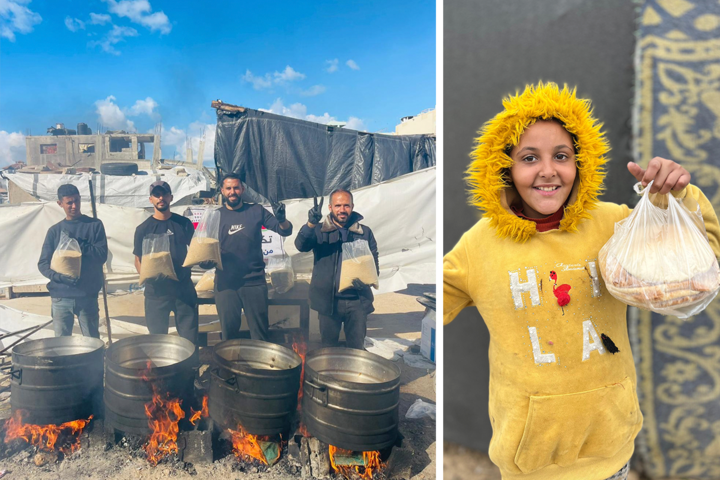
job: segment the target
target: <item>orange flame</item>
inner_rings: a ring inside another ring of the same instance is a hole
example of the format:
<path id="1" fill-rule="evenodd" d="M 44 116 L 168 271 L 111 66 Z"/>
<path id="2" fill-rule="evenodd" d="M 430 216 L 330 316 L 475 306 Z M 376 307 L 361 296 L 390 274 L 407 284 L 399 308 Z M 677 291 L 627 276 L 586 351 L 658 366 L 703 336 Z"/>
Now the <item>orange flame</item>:
<path id="1" fill-rule="evenodd" d="M 298 429 L 298 432 L 304 437 L 308 438 L 312 436 L 308 431 L 307 428 L 303 422 L 300 422 Z"/>
<path id="2" fill-rule="evenodd" d="M 363 479 L 368 480 L 372 480 L 373 474 L 378 472 L 386 466 L 380 459 L 380 455 L 379 451 L 362 452 L 364 466 L 353 466 L 337 465 L 335 461 L 335 454 L 338 453 L 348 456 L 353 454 L 354 452 L 329 445 L 329 457 L 333 470 L 347 479 L 349 479 L 357 474 Z M 353 469 L 356 474 L 353 474 Z"/>
<path id="3" fill-rule="evenodd" d="M 152 432 L 148 441 L 143 447 L 149 461 L 154 467 L 167 455 L 178 452 L 177 439 L 179 431 L 178 422 L 185 417 L 185 412 L 181 409 L 182 400 L 170 397 L 168 392 L 163 395 L 158 394 L 156 384 L 150 380 L 149 375 L 153 363 L 148 359 L 145 370 L 140 373 L 143 380 L 150 382 L 153 392 L 152 401 L 145 404 L 145 412 L 148 419 L 148 425 Z"/>
<path id="4" fill-rule="evenodd" d="M 192 425 L 195 425 L 197 421 L 201 418 L 205 418 L 209 415 L 208 406 L 208 395 L 204 395 L 202 402 L 202 407 L 200 411 L 195 411 L 191 406 L 190 408 L 192 415 L 189 420 Z"/>
<path id="5" fill-rule="evenodd" d="M 301 357 L 302 361 L 302 365 L 300 381 L 300 387 L 298 393 L 298 399 L 297 410 L 301 411 L 302 408 L 301 403 L 303 395 L 304 369 L 305 371 L 305 361 L 307 350 L 307 344 L 302 336 L 297 337 L 293 336 L 293 340 L 292 349 L 296 353 Z"/>
<path id="6" fill-rule="evenodd" d="M 64 423 L 60 425 L 48 425 L 42 426 L 23 423 L 23 417 L 27 415 L 27 411 L 17 410 L 11 418 L 6 421 L 5 426 L 6 430 L 5 443 L 8 443 L 18 438 L 22 439 L 41 450 L 52 452 L 57 451 L 61 452 L 65 455 L 69 455 L 80 449 L 80 435 L 93 417 L 92 415 L 86 420 L 82 419 Z"/>
<path id="7" fill-rule="evenodd" d="M 231 439 L 233 446 L 233 453 L 239 458 L 243 458 L 247 459 L 249 457 L 257 460 L 268 466 L 268 463 L 262 449 L 258 443 L 258 439 L 263 440 L 267 438 L 247 433 L 239 424 L 237 430 L 228 429 L 231 435 Z"/>

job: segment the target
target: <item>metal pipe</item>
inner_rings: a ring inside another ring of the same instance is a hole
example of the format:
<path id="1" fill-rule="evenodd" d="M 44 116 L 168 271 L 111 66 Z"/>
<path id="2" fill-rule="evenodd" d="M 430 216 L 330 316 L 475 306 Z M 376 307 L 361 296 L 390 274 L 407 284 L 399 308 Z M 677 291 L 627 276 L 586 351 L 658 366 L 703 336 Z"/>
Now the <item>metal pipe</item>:
<path id="1" fill-rule="evenodd" d="M 38 326 L 32 327 L 32 331 L 23 336 L 11 344 L 1 350 L 0 351 L 0 355 L 16 345 L 43 328 L 51 323 L 52 323 L 52 319 L 44 324 Z"/>
<path id="2" fill-rule="evenodd" d="M 110 320 L 108 307 L 107 294 L 107 281 L 105 275 L 104 268 L 102 273 L 103 281 L 103 299 L 105 316 L 107 332 L 108 336 L 108 344 L 112 344 L 112 336 Z M 92 174 L 90 174 L 89 185 L 89 189 L 93 214 L 93 218 L 97 219 L 96 205 L 95 200 L 94 193 L 94 189 L 92 179 Z"/>

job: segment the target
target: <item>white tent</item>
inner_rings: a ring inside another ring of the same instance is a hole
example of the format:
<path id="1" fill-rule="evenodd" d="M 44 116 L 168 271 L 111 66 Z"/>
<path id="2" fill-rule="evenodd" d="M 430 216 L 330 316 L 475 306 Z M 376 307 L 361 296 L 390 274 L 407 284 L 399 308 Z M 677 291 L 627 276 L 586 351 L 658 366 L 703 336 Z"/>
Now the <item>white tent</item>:
<path id="1" fill-rule="evenodd" d="M 365 217 L 364 223 L 372 229 L 376 238 L 380 255 L 380 293 L 402 290 L 410 283 L 435 284 L 435 167 L 405 175 L 380 184 L 362 188 L 353 192 L 356 211 Z M 0 287 L 43 284 L 48 282 L 36 268 L 47 228 L 63 219 L 64 213 L 53 201 L 0 206 Z M 106 266 L 109 281 L 122 278 L 127 282 L 137 282 L 132 251 L 135 228 L 149 215 L 144 209 L 104 204 L 97 204 L 98 216 L 103 222 L 106 230 L 110 254 Z M 301 254 L 294 248 L 294 238 L 301 226 L 307 222 L 307 212 L 313 205 L 312 199 L 286 201 L 287 218 L 294 224 L 294 234 L 285 240 L 284 249 L 292 258 L 296 273 L 306 274 L 312 271 L 312 254 Z M 91 214 L 91 207 L 86 202 L 82 207 L 84 214 Z M 174 207 L 181 213 L 186 207 Z"/>

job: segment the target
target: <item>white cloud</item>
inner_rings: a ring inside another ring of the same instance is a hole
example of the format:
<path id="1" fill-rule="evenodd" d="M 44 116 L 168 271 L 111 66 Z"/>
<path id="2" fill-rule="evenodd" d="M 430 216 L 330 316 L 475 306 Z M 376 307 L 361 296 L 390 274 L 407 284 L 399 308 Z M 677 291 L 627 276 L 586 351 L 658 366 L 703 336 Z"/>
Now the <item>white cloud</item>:
<path id="1" fill-rule="evenodd" d="M 135 131 L 135 123 L 127 118 L 145 115 L 157 121 L 161 117 L 156 110 L 159 105 L 150 96 L 143 100 L 137 100 L 131 108 L 122 108 L 116 103 L 116 99 L 112 94 L 103 100 L 97 100 L 95 103 L 98 116 L 98 121 L 104 126 L 110 129 L 120 129 L 130 131 Z"/>
<path id="2" fill-rule="evenodd" d="M 162 34 L 167 34 L 171 31 L 172 27 L 168 18 L 163 11 L 152 13 L 152 8 L 148 0 L 120 0 L 119 2 L 115 0 L 104 0 L 108 5 L 109 11 L 117 16 L 129 18 L 133 22 L 139 24 L 148 28 L 152 31 L 158 30 Z"/>
<path id="3" fill-rule="evenodd" d="M 25 144 L 25 135 L 19 132 L 9 132 L 2 130 L 0 133 L 0 165 L 7 165 L 21 161 L 25 161 L 26 157 Z"/>
<path id="4" fill-rule="evenodd" d="M 269 73 L 262 77 L 254 76 L 251 71 L 248 69 L 245 74 L 241 77 L 243 81 L 251 83 L 256 90 L 260 90 L 264 88 L 268 88 L 272 86 L 272 80 Z"/>
<path id="5" fill-rule="evenodd" d="M 301 73 L 294 70 L 291 66 L 287 65 L 283 72 L 275 72 L 274 75 L 276 83 L 288 82 L 305 79 L 305 75 Z"/>
<path id="6" fill-rule="evenodd" d="M 193 162 L 197 162 L 197 156 L 199 153 L 199 145 L 204 132 L 205 138 L 203 157 L 203 162 L 211 163 L 214 159 L 214 145 L 216 128 L 216 124 L 209 124 L 201 121 L 197 121 L 190 124 L 187 129 L 180 128 L 173 126 L 170 129 L 162 128 L 161 133 L 162 157 L 168 159 L 187 160 L 187 150 L 188 146 L 192 149 L 193 155 Z"/>
<path id="7" fill-rule="evenodd" d="M 322 85 L 314 85 L 308 89 L 300 92 L 301 96 L 315 96 L 323 93 L 326 91 L 326 87 Z"/>
<path id="8" fill-rule="evenodd" d="M 12 42 L 16 40 L 15 33 L 27 34 L 33 31 L 34 25 L 41 23 L 42 17 L 37 13 L 32 11 L 25 5 L 29 4 L 31 0 L 0 0 L 0 37 L 6 38 Z"/>
<path id="9" fill-rule="evenodd" d="M 89 42 L 89 46 L 99 46 L 106 52 L 115 55 L 120 55 L 120 52 L 114 48 L 114 45 L 122 41 L 127 37 L 134 37 L 139 35 L 137 31 L 134 28 L 121 26 L 113 25 L 113 29 L 108 32 L 102 40 Z"/>
<path id="10" fill-rule="evenodd" d="M 360 70 L 360 68 L 356 62 L 353 60 L 351 59 L 346 62 L 346 65 L 353 70 Z"/>
<path id="11" fill-rule="evenodd" d="M 360 119 L 356 117 L 350 116 L 345 126 L 345 128 L 362 131 L 367 131 L 364 122 Z"/>
<path id="12" fill-rule="evenodd" d="M 276 114 L 310 121 L 323 124 L 327 124 L 331 122 L 338 122 L 337 118 L 326 112 L 320 116 L 307 113 L 307 106 L 300 103 L 296 103 L 289 106 L 285 106 L 282 99 L 278 98 L 268 109 L 259 109 L 263 111 Z M 365 126 L 362 120 L 356 117 L 351 116 L 344 127 L 359 130 L 365 130 Z"/>
<path id="13" fill-rule="evenodd" d="M 85 23 L 82 21 L 76 18 L 71 18 L 70 16 L 66 16 L 65 21 L 65 25 L 71 32 L 75 32 L 81 29 L 85 29 Z"/>
<path id="14" fill-rule="evenodd" d="M 275 85 L 286 85 L 291 82 L 301 80 L 305 78 L 304 74 L 295 70 L 290 66 L 288 64 L 282 72 L 275 71 L 273 74 L 267 73 L 263 76 L 256 76 L 248 69 L 245 74 L 240 78 L 244 81 L 252 84 L 254 89 L 261 90 L 266 88 L 268 89 Z"/>
<path id="15" fill-rule="evenodd" d="M 91 19 L 89 23 L 93 24 L 94 25 L 103 25 L 111 21 L 111 16 L 107 14 L 102 14 L 90 13 L 90 17 Z"/>
<path id="16" fill-rule="evenodd" d="M 329 73 L 332 73 L 338 70 L 338 66 L 339 60 L 337 58 L 330 60 L 326 60 L 325 62 L 327 66 L 325 70 Z"/>
<path id="17" fill-rule="evenodd" d="M 98 121 L 104 126 L 110 129 L 117 130 L 135 131 L 134 122 L 127 119 L 125 113 L 115 102 L 116 98 L 111 95 L 103 100 L 97 100 L 95 103 L 98 116 Z"/>
<path id="18" fill-rule="evenodd" d="M 132 116 L 137 116 L 143 114 L 150 116 L 152 118 L 158 117 L 158 113 L 154 111 L 158 107 L 158 103 L 154 101 L 151 97 L 148 97 L 144 100 L 137 100 L 133 106 L 127 111 L 127 115 Z"/>

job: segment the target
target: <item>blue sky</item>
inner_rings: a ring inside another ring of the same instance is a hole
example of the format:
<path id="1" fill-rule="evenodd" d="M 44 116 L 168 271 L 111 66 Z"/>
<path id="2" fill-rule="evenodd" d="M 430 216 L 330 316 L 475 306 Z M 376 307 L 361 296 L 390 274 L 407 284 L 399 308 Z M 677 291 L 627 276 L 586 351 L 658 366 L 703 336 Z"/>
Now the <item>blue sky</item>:
<path id="1" fill-rule="evenodd" d="M 0 0 L 0 165 L 24 159 L 24 134 L 44 135 L 48 127 L 62 121 L 69 129 L 84 121 L 95 131 L 98 123 L 108 128 L 149 132 L 160 121 L 163 127 L 163 158 L 184 157 L 186 136 L 192 140 L 195 151 L 202 131 L 212 142 L 216 115 L 209 102 L 215 100 L 320 122 L 343 121 L 350 127 L 373 132 L 392 132 L 401 117 L 435 107 L 435 2 L 423 0 L 268 2 L 227 1 L 195 2 L 151 0 L 76 0 L 58 1 Z M 212 160 L 212 148 L 205 148 L 205 160 Z"/>

